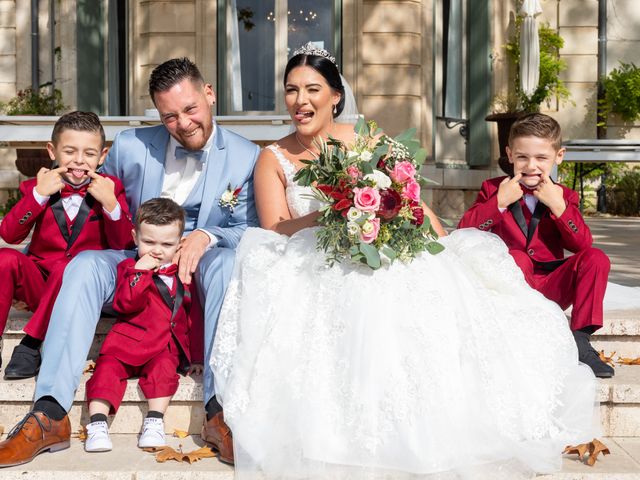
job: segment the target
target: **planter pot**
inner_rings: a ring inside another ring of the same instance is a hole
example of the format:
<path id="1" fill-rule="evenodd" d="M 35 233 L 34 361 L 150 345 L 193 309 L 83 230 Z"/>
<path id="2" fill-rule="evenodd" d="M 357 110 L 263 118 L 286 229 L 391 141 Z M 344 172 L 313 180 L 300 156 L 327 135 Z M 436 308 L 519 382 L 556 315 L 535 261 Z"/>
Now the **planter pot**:
<path id="1" fill-rule="evenodd" d="M 50 158 L 46 149 L 17 149 L 17 158 L 15 162 L 17 168 L 20 173 L 28 177 L 35 177 L 40 169 L 41 167 L 52 168 L 53 162 Z"/>
<path id="2" fill-rule="evenodd" d="M 497 113 L 488 115 L 484 120 L 497 123 L 499 147 L 500 156 L 498 160 L 498 164 L 503 171 L 508 175 L 513 175 L 513 166 L 509 163 L 506 149 L 508 142 L 509 134 L 511 127 L 516 120 L 526 114 L 525 112 L 509 112 L 505 113 Z"/>

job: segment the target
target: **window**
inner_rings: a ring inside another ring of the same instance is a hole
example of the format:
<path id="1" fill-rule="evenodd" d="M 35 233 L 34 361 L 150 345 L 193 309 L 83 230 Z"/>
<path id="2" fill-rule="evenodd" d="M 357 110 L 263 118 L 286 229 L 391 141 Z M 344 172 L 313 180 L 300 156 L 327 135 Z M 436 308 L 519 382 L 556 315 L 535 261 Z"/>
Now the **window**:
<path id="1" fill-rule="evenodd" d="M 339 51 L 340 27 L 340 0 L 219 0 L 219 49 L 218 54 L 219 76 L 218 80 L 219 114 L 254 113 L 284 114 L 284 97 L 281 78 L 288 59 L 296 48 L 311 41 L 335 54 Z"/>
<path id="2" fill-rule="evenodd" d="M 77 57 L 77 105 L 80 110 L 93 111 L 101 115 L 127 115 L 127 0 L 77 0 L 77 37 L 76 41 Z"/>

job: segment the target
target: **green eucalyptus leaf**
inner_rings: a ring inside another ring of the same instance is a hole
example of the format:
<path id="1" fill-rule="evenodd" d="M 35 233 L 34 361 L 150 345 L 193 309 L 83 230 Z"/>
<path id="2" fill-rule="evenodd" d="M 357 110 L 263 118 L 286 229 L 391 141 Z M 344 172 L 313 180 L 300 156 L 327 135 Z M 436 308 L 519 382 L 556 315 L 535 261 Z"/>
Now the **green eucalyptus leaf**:
<path id="1" fill-rule="evenodd" d="M 379 253 L 377 249 L 373 246 L 369 244 L 364 243 L 360 243 L 360 252 L 365 256 L 367 265 L 373 269 L 378 269 L 381 265 L 381 261 Z"/>

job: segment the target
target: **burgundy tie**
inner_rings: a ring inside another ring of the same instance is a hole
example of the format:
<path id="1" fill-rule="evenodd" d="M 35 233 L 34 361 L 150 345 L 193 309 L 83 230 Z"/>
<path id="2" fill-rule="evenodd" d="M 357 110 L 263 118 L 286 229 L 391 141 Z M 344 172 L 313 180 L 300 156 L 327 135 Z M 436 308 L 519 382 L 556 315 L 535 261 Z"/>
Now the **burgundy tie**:
<path id="1" fill-rule="evenodd" d="M 175 264 L 171 264 L 171 265 L 158 269 L 156 273 L 159 275 L 170 276 L 174 276 L 178 271 L 178 266 Z"/>

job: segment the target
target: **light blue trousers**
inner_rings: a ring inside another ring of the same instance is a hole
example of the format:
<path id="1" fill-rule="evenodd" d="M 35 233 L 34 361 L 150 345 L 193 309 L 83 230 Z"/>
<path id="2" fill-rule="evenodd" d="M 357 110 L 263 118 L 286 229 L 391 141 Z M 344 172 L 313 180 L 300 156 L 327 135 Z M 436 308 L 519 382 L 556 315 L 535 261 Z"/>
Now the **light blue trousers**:
<path id="1" fill-rule="evenodd" d="M 62 286 L 53 309 L 49 326 L 42 348 L 42 363 L 37 380 L 34 398 L 38 399 L 44 396 L 53 396 L 68 412 L 72 405 L 101 314 L 102 308 L 112 302 L 115 288 L 116 271 L 118 263 L 135 255 L 134 251 L 84 251 L 71 261 L 65 270 Z M 226 289 L 233 270 L 235 251 L 227 248 L 214 247 L 200 259 L 195 279 L 204 313 L 205 325 L 204 334 L 205 365 L 203 383 L 205 405 L 214 395 L 213 373 L 208 365 L 215 335 L 218 317 Z"/>

